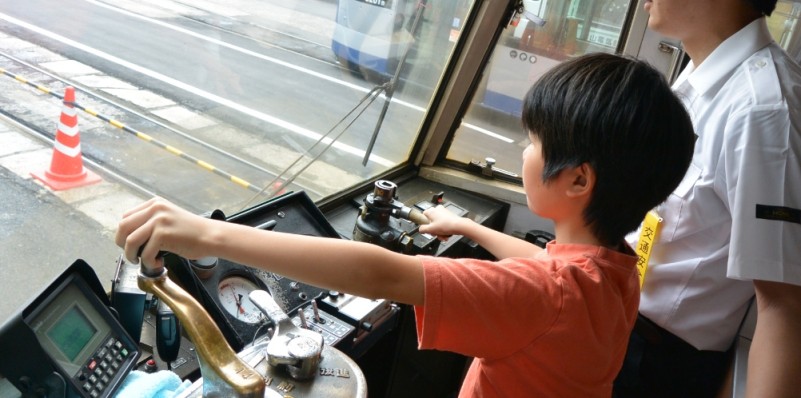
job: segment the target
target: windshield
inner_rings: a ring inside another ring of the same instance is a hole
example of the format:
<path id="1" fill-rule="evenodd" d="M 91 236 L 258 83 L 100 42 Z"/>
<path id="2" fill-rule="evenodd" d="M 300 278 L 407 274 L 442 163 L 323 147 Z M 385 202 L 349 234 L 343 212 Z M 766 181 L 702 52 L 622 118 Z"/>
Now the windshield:
<path id="1" fill-rule="evenodd" d="M 26 0 L 0 3 L 0 29 L 8 35 L 0 55 L 9 75 L 32 82 L 40 91 L 17 84 L 15 103 L 37 104 L 40 112 L 7 103 L 7 112 L 52 140 L 66 86 L 74 87 L 83 160 L 101 166 L 142 191 L 142 196 L 161 195 L 199 212 L 217 207 L 231 213 L 268 199 L 282 192 L 305 190 L 315 201 L 369 180 L 408 161 L 433 94 L 457 40 L 471 1 L 419 2 L 415 0 L 189 1 L 70 0 Z"/>

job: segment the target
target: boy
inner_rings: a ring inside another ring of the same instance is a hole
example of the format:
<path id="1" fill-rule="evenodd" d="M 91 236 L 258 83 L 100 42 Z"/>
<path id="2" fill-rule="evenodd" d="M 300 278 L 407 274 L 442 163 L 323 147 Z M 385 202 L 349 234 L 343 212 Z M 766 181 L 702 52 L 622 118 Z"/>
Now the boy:
<path id="1" fill-rule="evenodd" d="M 157 251 L 166 250 L 188 258 L 215 256 L 275 272 L 310 284 L 370 298 L 380 297 L 415 306 L 420 349 L 448 350 L 475 357 L 463 383 L 459 397 L 519 397 L 523 396 L 608 397 L 625 352 L 627 338 L 636 318 L 639 292 L 634 253 L 622 238 L 637 227 L 647 211 L 663 201 L 681 180 L 692 156 L 694 136 L 688 115 L 661 75 L 643 62 L 607 54 L 594 54 L 567 61 L 545 74 L 530 90 L 524 102 L 523 121 L 532 142 L 524 151 L 523 180 L 530 211 L 554 221 L 556 238 L 545 250 L 437 209 L 426 212 L 432 222 L 421 230 L 441 236 L 458 233 L 474 239 L 499 258 L 498 262 L 402 255 L 365 243 L 270 232 L 195 216 L 161 199 L 153 199 L 126 213 L 117 233 L 116 243 L 124 248 L 126 257 L 136 262 L 139 248 L 144 245 L 140 260 L 148 267 L 160 267 Z"/>

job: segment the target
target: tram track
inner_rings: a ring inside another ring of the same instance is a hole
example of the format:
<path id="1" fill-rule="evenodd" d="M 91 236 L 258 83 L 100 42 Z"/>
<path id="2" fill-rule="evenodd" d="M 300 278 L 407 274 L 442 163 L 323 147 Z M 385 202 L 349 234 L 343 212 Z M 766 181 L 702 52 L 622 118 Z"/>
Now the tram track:
<path id="1" fill-rule="evenodd" d="M 40 68 L 2 51 L 0 51 L 0 55 L 37 72 L 48 75 L 52 78 L 62 82 L 66 86 L 70 86 L 74 87 L 78 90 L 125 112 L 173 133 L 183 138 L 196 143 L 209 149 L 219 154 L 235 160 L 255 169 L 262 171 L 268 174 L 273 173 L 260 166 L 211 144 L 197 139 L 189 134 L 136 110 L 117 101 L 112 100 L 105 96 L 98 93 L 94 90 L 74 81 L 60 77 L 45 70 Z"/>
<path id="2" fill-rule="evenodd" d="M 189 156 L 183 167 L 191 167 L 210 171 L 217 170 L 219 174 L 238 184 L 234 185 L 247 188 L 247 193 L 224 189 L 232 197 L 239 197 L 239 200 L 228 201 L 227 207 L 235 211 L 241 210 L 238 205 L 252 203 L 259 197 L 258 201 L 268 200 L 271 195 L 276 193 L 250 182 L 244 177 L 232 177 L 233 173 L 223 172 L 214 164 L 222 163 L 242 174 L 262 182 L 273 181 L 278 174 L 225 149 L 196 137 L 117 100 L 112 99 L 92 88 L 72 79 L 57 75 L 8 53 L 0 51 L 0 56 L 12 62 L 22 72 L 12 75 L 18 81 L 59 99 L 62 97 L 52 93 L 53 90 L 40 83 L 32 83 L 22 75 L 37 74 L 51 80 L 51 86 L 72 86 L 85 98 L 81 101 L 96 105 L 90 109 L 114 109 L 113 113 L 130 120 L 132 124 L 139 126 L 149 126 L 148 135 L 180 143 L 167 146 L 167 151 L 175 155 L 175 148 L 200 148 L 205 155 L 202 159 L 196 156 Z M 84 140 L 83 158 L 94 167 L 102 170 L 102 174 L 110 176 L 136 191 L 149 196 L 157 195 L 170 197 L 178 202 L 182 202 L 180 193 L 172 193 L 161 184 L 157 191 L 152 191 L 143 187 L 152 185 L 153 182 L 130 170 L 119 170 L 107 157 L 97 155 L 106 152 L 94 150 L 91 145 Z M 44 122 L 35 116 L 28 117 L 22 112 L 15 112 L 0 106 L 0 113 L 7 119 L 38 138 L 52 144 L 55 136 L 55 129 L 45 125 L 54 121 Z M 126 126 L 115 119 L 102 116 L 98 119 L 118 129 Z M 200 205 L 200 210 L 207 210 L 215 205 Z M 318 194 L 303 187 L 311 195 Z M 51 100 L 55 106 L 60 106 L 56 101 Z M 192 206 L 198 207 L 198 203 L 193 203 Z M 180 153 L 189 153 L 181 149 Z M 124 155 L 111 156 L 119 158 Z"/>
<path id="3" fill-rule="evenodd" d="M 68 79 L 56 80 L 48 73 L 47 78 L 57 85 L 69 84 L 108 100 L 109 96 L 143 110 L 146 117 L 137 117 L 125 106 L 113 108 L 140 131 L 160 130 L 158 137 L 175 137 L 201 151 L 218 152 L 201 144 L 209 143 L 237 156 L 221 156 L 237 166 L 219 165 L 220 169 L 231 170 L 240 178 L 261 187 L 272 187 L 276 181 L 266 177 L 280 176 L 280 181 L 294 182 L 287 190 L 303 189 L 314 199 L 326 197 L 335 190 L 358 183 L 359 179 L 396 164 L 396 159 L 373 155 L 367 167 L 353 168 L 352 156 L 364 157 L 363 143 L 358 139 L 360 132 L 374 129 L 370 118 L 331 122 L 349 102 L 341 100 L 342 95 L 318 85 L 308 87 L 318 105 L 296 98 L 278 99 L 284 89 L 295 90 L 302 79 L 290 79 L 277 90 L 268 77 L 277 72 L 249 63 L 253 58 L 270 68 L 287 69 L 305 78 L 310 76 L 338 89 L 345 88 L 347 98 L 354 103 L 366 90 L 358 78 L 331 73 L 332 62 L 298 63 L 298 57 L 276 55 L 272 50 L 258 51 L 245 41 L 261 43 L 262 48 L 273 39 L 272 33 L 253 32 L 253 28 L 264 30 L 259 21 L 265 20 L 268 26 L 274 19 L 255 16 L 256 22 L 241 18 L 233 27 L 238 36 L 226 32 L 219 37 L 207 26 L 200 27 L 187 21 L 180 12 L 160 14 L 150 19 L 147 6 L 118 8 L 115 2 L 86 1 L 89 5 L 101 4 L 106 13 L 92 11 L 96 21 L 115 21 L 117 16 L 146 22 L 162 29 L 161 35 L 174 35 L 180 40 L 191 40 L 194 47 L 164 49 L 155 44 L 151 52 L 148 45 L 128 48 L 125 39 L 112 40 L 118 47 L 98 44 L 96 32 L 116 32 L 108 24 L 90 24 L 92 33 L 83 37 L 29 16 L 1 14 L 3 32 L 27 42 L 42 50 L 43 56 L 31 56 L 28 51 L 18 51 L 20 44 L 15 43 L 8 49 L 28 61 Z M 52 67 L 46 58 L 57 54 L 74 63 L 151 95 L 175 102 L 177 108 L 212 119 L 217 125 L 210 128 L 195 129 L 155 108 L 132 99 L 123 92 L 125 88 L 101 86 L 83 76 L 76 80 L 98 90 L 90 90 L 75 81 L 70 71 Z M 292 45 L 292 36 L 286 36 L 270 47 L 283 53 L 300 54 L 291 50 L 297 46 L 325 51 L 327 59 L 331 59 L 330 48 L 311 41 Z M 158 121 L 166 121 L 200 140 L 186 140 L 158 125 Z M 251 191 L 251 198 L 241 200 L 242 206 L 255 203 L 268 195 Z M 182 177 L 181 181 L 195 181 L 196 188 L 211 184 L 200 177 Z M 221 59 L 219 51 L 224 51 L 226 61 L 244 57 L 246 62 L 215 63 Z M 241 164 L 242 159 L 268 170 L 269 174 Z M 227 196 L 230 189 L 217 188 L 224 193 L 205 192 L 211 197 Z M 136 173 L 141 164 L 131 164 L 126 171 Z M 238 80 L 244 76 L 243 85 L 248 83 L 246 97 Z M 145 185 L 162 185 L 153 180 L 142 180 Z M 147 32 L 151 44 L 159 37 Z M 155 153 L 144 157 L 151 163 Z M 159 50 L 165 62 L 157 61 Z M 183 149 L 184 143 L 170 145 Z M 48 127 L 43 129 L 45 134 L 54 130 Z M 155 67 L 162 64 L 170 66 L 166 69 Z M 355 109 L 346 107 L 349 116 Z M 348 131 L 343 141 L 338 137 Z M 220 18 L 212 13 L 207 18 Z M 201 153 L 191 149 L 185 153 Z M 366 110 L 377 114 L 376 108 Z M 258 27 L 241 30 L 251 25 Z"/>
<path id="4" fill-rule="evenodd" d="M 93 169 L 98 171 L 104 177 L 110 177 L 127 188 L 143 196 L 148 197 L 156 196 L 156 193 L 146 188 L 132 180 L 116 172 L 110 168 L 96 162 L 90 158 L 84 158 L 83 161 L 89 164 Z M 14 115 L 9 113 L 0 108 L 0 117 L 5 122 L 26 133 L 27 135 L 35 138 L 44 144 L 52 146 L 56 140 L 45 134 L 35 126 L 33 126 L 25 121 L 18 118 Z"/>

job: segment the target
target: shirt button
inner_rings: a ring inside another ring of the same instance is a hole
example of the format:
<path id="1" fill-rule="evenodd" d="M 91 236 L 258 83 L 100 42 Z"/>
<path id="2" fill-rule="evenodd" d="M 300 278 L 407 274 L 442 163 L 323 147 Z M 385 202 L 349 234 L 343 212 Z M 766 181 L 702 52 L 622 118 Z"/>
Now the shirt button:
<path id="1" fill-rule="evenodd" d="M 767 62 L 764 60 L 759 60 L 755 62 L 754 65 L 759 68 L 763 68 L 763 67 L 767 66 Z"/>

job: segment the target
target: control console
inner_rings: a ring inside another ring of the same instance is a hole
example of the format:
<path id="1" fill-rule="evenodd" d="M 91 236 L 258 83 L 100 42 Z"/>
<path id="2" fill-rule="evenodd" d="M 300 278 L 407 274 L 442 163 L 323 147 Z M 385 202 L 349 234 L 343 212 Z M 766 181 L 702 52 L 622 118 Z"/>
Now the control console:
<path id="1" fill-rule="evenodd" d="M 168 253 L 163 259 L 172 279 L 197 300 L 209 313 L 233 349 L 238 352 L 251 345 L 261 337 L 270 335 L 274 330 L 273 322 L 248 298 L 253 291 L 266 290 L 296 325 L 322 333 L 327 345 L 334 347 L 353 357 L 366 350 L 369 343 L 393 328 L 396 323 L 398 309 L 385 300 L 374 300 L 342 294 L 313 286 L 270 272 L 222 259 L 208 258 L 192 261 Z M 228 217 L 217 211 L 210 213 L 210 217 L 254 227 L 282 232 L 338 239 L 339 235 L 304 191 L 287 194 Z M 350 303 L 345 307 L 329 304 L 335 302 Z"/>

